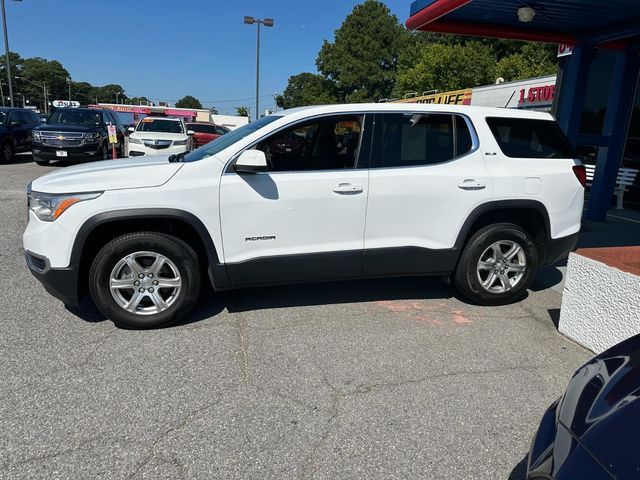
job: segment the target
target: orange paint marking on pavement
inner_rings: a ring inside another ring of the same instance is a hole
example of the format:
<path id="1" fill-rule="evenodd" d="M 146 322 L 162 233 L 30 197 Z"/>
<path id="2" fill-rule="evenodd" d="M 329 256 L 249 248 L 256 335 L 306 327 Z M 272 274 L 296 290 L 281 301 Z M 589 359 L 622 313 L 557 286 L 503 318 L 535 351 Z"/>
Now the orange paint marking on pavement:
<path id="1" fill-rule="evenodd" d="M 452 312 L 453 318 L 453 322 L 457 325 L 469 325 L 473 323 L 469 318 L 465 316 L 463 311 L 461 310 L 455 310 L 453 311 Z"/>

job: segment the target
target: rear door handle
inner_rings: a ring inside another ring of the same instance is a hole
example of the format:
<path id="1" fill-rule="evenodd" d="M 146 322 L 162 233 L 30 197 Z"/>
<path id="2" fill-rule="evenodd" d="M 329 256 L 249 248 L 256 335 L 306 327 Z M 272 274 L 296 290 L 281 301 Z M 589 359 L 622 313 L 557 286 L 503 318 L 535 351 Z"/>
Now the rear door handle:
<path id="1" fill-rule="evenodd" d="M 350 183 L 341 183 L 332 189 L 334 193 L 345 195 L 351 195 L 361 193 L 363 192 L 363 187 L 359 185 L 355 185 Z"/>
<path id="2" fill-rule="evenodd" d="M 486 184 L 484 182 L 478 181 L 474 179 L 467 179 L 457 185 L 459 189 L 471 191 L 477 190 L 481 190 L 486 188 Z"/>

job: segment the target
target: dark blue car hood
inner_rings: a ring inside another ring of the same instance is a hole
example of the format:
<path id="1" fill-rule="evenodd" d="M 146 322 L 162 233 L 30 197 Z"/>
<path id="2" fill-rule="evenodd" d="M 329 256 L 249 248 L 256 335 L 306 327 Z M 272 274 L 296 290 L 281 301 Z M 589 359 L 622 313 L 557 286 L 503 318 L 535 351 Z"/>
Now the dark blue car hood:
<path id="1" fill-rule="evenodd" d="M 574 375 L 558 408 L 558 421 L 571 431 L 583 447 L 590 451 L 616 478 L 640 478 L 640 451 L 638 442 L 640 435 L 640 349 L 640 334 L 602 353 L 579 369 Z"/>

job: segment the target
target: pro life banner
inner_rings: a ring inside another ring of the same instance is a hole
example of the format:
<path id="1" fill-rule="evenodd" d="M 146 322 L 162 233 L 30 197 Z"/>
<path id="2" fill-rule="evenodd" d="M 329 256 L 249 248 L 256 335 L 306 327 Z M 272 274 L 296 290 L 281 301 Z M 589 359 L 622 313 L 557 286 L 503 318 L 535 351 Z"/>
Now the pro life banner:
<path id="1" fill-rule="evenodd" d="M 471 105 L 472 89 L 462 89 L 464 90 L 459 90 L 440 93 L 436 93 L 422 96 L 396 100 L 397 103 L 411 103 L 434 104 L 461 105 Z"/>

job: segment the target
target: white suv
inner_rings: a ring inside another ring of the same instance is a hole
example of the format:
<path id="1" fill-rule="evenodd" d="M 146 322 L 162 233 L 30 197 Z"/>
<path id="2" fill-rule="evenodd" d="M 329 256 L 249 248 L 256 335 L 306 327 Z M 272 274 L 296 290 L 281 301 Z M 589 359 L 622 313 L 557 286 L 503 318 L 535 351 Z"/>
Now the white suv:
<path id="1" fill-rule="evenodd" d="M 187 152 L 192 150 L 193 146 L 193 138 L 194 132 L 187 129 L 183 120 L 178 118 L 162 117 L 145 117 L 138 123 L 137 127 L 130 127 L 129 146 L 128 153 L 130 157 L 137 157 L 145 155 L 176 154 Z"/>
<path id="2" fill-rule="evenodd" d="M 185 317 L 198 298 L 202 281 L 208 278 L 216 291 L 255 285 L 381 276 L 434 275 L 449 277 L 466 298 L 483 305 L 505 304 L 520 299 L 530 285 L 539 265 L 554 263 L 574 248 L 579 231 L 583 206 L 584 170 L 550 114 L 512 110 L 438 105 L 361 104 L 311 107 L 280 112 L 238 129 L 189 154 L 110 161 L 69 168 L 36 179 L 29 188 L 29 223 L 23 237 L 28 266 L 49 292 L 71 306 L 88 290 L 98 308 L 118 325 L 131 328 L 158 327 Z"/>

